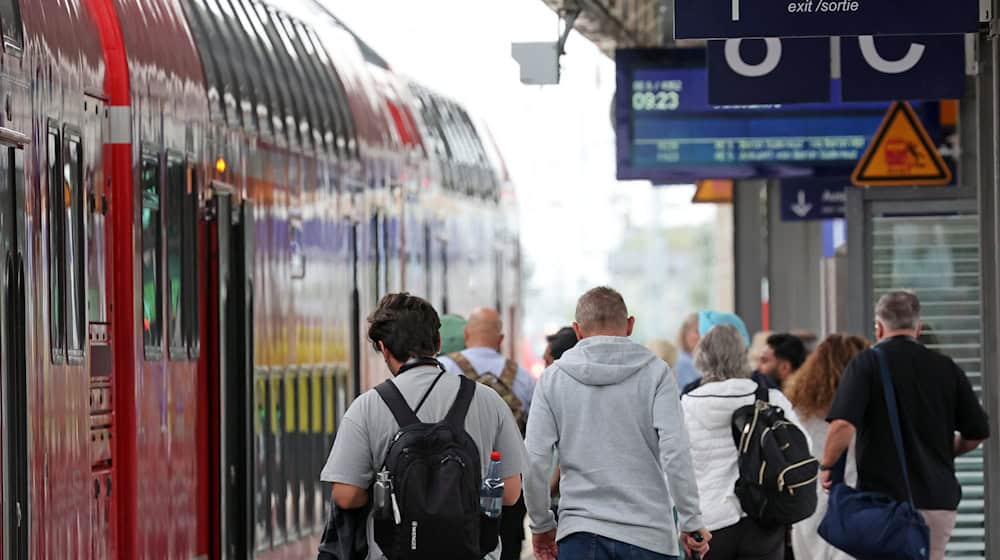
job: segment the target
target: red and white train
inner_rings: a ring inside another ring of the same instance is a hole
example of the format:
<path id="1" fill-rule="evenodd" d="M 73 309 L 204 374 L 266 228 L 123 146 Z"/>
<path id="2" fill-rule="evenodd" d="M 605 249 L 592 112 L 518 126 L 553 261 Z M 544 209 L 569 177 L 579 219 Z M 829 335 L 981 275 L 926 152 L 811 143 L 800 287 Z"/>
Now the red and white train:
<path id="1" fill-rule="evenodd" d="M 363 340 L 363 320 L 382 293 L 403 289 L 427 296 L 440 310 L 462 313 L 477 305 L 495 305 L 516 326 L 519 297 L 519 251 L 511 191 L 501 159 L 489 137 L 460 105 L 396 74 L 313 0 L 0 0 L 0 337 L 2 445 L 2 559 L 303 558 L 313 555 L 329 494 L 316 480 L 343 412 L 353 395 L 382 378 L 384 369 Z"/>

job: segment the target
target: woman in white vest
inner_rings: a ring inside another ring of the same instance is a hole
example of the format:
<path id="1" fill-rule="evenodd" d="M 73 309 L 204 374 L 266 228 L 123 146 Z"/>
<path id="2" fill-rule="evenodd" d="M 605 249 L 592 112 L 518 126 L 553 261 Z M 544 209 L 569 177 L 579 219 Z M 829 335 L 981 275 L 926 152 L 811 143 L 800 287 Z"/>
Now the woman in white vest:
<path id="1" fill-rule="evenodd" d="M 734 491 L 734 486 L 738 476 L 738 452 L 733 439 L 731 424 L 733 414 L 738 408 L 754 403 L 757 385 L 750 377 L 751 373 L 747 357 L 747 338 L 740 329 L 730 324 L 722 324 L 713 327 L 702 337 L 695 350 L 695 365 L 703 374 L 702 384 L 682 398 L 682 406 L 691 444 L 691 452 L 696 472 L 701 508 L 705 525 L 713 533 L 712 546 L 705 560 L 733 560 L 737 558 L 754 558 L 762 560 L 782 560 L 784 553 L 786 527 L 763 527 L 746 516 Z M 772 389 L 769 393 L 770 403 L 783 409 L 788 419 L 804 431 L 789 402 L 780 391 Z"/>

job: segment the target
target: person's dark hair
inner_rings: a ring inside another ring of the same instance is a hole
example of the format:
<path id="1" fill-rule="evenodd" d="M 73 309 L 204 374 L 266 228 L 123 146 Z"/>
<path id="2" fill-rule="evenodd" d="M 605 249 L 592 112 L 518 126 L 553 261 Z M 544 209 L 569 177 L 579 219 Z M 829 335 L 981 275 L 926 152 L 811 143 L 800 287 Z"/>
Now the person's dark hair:
<path id="1" fill-rule="evenodd" d="M 560 329 L 556 333 L 546 337 L 549 347 L 551 356 L 554 360 L 558 360 L 563 354 L 566 351 L 573 347 L 578 341 L 576 334 L 572 327 L 567 326 Z"/>
<path id="2" fill-rule="evenodd" d="M 404 362 L 413 358 L 433 357 L 437 355 L 440 344 L 440 319 L 432 305 L 424 299 L 404 292 L 389 294 L 383 297 L 376 308 L 368 318 L 368 337 L 374 349 L 380 352 L 380 341 L 396 359 Z"/>
<path id="3" fill-rule="evenodd" d="M 788 361 L 794 370 L 798 370 L 804 362 L 807 356 L 807 352 L 804 344 L 799 337 L 785 333 L 780 333 L 769 336 L 766 343 L 771 347 L 776 357 Z"/>

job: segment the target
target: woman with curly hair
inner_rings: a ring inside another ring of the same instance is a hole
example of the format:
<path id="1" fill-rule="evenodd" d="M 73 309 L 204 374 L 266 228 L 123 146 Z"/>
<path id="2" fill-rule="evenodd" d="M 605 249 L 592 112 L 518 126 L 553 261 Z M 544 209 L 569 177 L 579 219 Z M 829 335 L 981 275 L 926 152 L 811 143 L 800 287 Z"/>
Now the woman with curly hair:
<path id="1" fill-rule="evenodd" d="M 825 339 L 807 359 L 798 372 L 791 379 L 786 392 L 802 424 L 811 438 L 813 455 L 822 457 L 828 426 L 826 418 L 842 375 L 848 364 L 856 355 L 869 346 L 868 341 L 861 337 L 839 334 L 834 334 Z M 816 510 L 811 517 L 795 525 L 792 531 L 792 543 L 795 558 L 815 560 L 845 560 L 851 557 L 828 544 L 817 534 L 817 528 L 827 509 L 826 500 L 820 499 Z M 847 463 L 846 480 L 852 484 L 856 478 L 852 446 Z M 818 487 L 818 491 L 822 497 L 822 488 Z"/>

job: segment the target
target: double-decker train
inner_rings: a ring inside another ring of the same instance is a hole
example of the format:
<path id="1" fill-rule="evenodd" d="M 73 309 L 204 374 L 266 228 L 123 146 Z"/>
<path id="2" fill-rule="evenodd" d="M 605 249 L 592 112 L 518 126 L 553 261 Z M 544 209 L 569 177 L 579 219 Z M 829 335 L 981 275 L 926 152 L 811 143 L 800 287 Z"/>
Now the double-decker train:
<path id="1" fill-rule="evenodd" d="M 457 103 L 391 71 L 382 60 L 314 0 L 0 0 L 0 335 L 2 458 L 0 559 L 303 558 L 314 554 L 330 494 L 317 480 L 340 418 L 352 397 L 386 375 L 364 341 L 364 319 L 382 294 L 403 289 L 426 296 L 442 311 L 463 313 L 477 305 L 497 306 L 512 329 L 519 313 L 519 248 L 510 182 L 491 136 Z"/>

